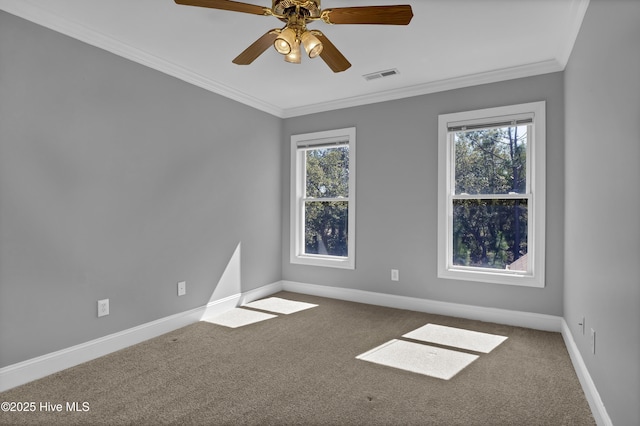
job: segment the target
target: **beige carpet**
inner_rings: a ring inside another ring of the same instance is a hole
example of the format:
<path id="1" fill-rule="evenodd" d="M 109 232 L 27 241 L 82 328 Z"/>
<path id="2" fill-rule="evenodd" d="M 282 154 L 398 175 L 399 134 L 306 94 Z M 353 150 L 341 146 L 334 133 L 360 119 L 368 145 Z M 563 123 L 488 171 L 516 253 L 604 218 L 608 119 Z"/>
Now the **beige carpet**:
<path id="1" fill-rule="evenodd" d="M 160 424 L 229 425 L 241 424 L 272 425 L 595 425 L 560 334 L 334 300 L 283 292 L 276 297 L 319 305 L 310 309 L 237 328 L 230 328 L 206 322 L 201 322 L 0 394 L 0 401 L 12 401 L 63 404 L 63 412 L 46 412 L 0 413 L 0 424 L 156 425 Z M 508 337 L 489 353 L 483 354 L 448 381 L 356 359 L 357 356 L 429 323 Z M 66 411 L 66 404 L 74 402 L 83 412 Z"/>

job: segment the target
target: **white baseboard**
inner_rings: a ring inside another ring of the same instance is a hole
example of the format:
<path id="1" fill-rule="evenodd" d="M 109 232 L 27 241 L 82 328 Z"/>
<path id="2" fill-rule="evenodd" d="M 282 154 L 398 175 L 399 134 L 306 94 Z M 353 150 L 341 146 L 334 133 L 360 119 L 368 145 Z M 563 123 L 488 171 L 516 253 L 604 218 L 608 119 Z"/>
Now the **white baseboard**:
<path id="1" fill-rule="evenodd" d="M 350 289 L 317 285 L 288 281 L 282 281 L 282 290 L 355 302 L 450 316 L 523 327 L 547 331 L 561 332 L 575 370 L 587 399 L 596 423 L 600 426 L 613 426 L 612 422 L 605 408 L 593 381 L 579 352 L 569 328 L 564 318 L 555 316 L 475 306 L 393 295 Z"/>
<path id="2" fill-rule="evenodd" d="M 241 306 L 256 300 L 266 297 L 283 290 L 283 281 L 278 281 L 247 292 L 243 292 L 239 304 Z"/>
<path id="3" fill-rule="evenodd" d="M 547 331 L 561 332 L 562 317 L 556 316 L 475 306 L 410 297 L 371 292 L 359 290 L 325 286 L 289 281 L 282 281 L 282 290 L 368 304 L 456 317 L 529 328 Z"/>
<path id="4" fill-rule="evenodd" d="M 94 359 L 158 336 L 199 321 L 203 318 L 217 315 L 242 304 L 281 290 L 282 286 L 281 281 L 244 293 L 240 293 L 210 302 L 204 306 L 163 318 L 61 350 L 11 365 L 0 369 L 0 392 L 5 391 L 12 388 Z"/>
<path id="5" fill-rule="evenodd" d="M 0 392 L 91 360 L 160 335 L 198 321 L 206 307 L 201 307 L 154 321 L 77 345 L 21 362 L 0 369 Z"/>
<path id="6" fill-rule="evenodd" d="M 579 351 L 569 327 L 565 320 L 562 318 L 562 327 L 561 332 L 578 378 L 580 382 L 588 402 L 597 425 L 602 426 L 612 426 L 613 424 L 608 414 L 597 389 L 588 371 L 585 363 Z"/>
<path id="7" fill-rule="evenodd" d="M 204 306 L 157 320 L 129 329 L 58 351 L 5 367 L 0 369 L 0 392 L 108 354 L 199 321 L 203 318 L 217 315 L 233 308 L 284 290 L 299 293 L 355 302 L 450 316 L 556 332 L 561 332 L 577 374 L 597 424 L 603 426 L 612 426 L 611 421 L 577 347 L 568 326 L 563 317 L 444 302 L 351 289 L 318 285 L 289 281 L 279 281 L 259 288 L 211 302 Z"/>
<path id="8" fill-rule="evenodd" d="M 239 305 L 242 296 L 241 292 L 227 297 L 222 299 L 217 300 L 210 302 L 204 307 L 198 309 L 202 309 L 201 314 L 195 322 L 196 322 L 204 318 L 218 315 L 226 311 L 234 308 Z"/>

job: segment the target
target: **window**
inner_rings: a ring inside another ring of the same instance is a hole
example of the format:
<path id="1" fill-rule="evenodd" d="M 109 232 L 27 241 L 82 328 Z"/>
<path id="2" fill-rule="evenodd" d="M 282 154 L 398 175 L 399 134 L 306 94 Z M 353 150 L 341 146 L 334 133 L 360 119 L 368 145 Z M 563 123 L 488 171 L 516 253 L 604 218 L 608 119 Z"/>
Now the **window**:
<path id="1" fill-rule="evenodd" d="M 439 115 L 439 186 L 438 277 L 445 278 L 536 287 L 544 287 L 545 183 L 545 102 L 525 104 L 450 114 Z"/>
<path id="2" fill-rule="evenodd" d="M 336 130 L 291 136 L 291 232 L 290 259 L 291 263 L 355 269 L 355 127 Z"/>

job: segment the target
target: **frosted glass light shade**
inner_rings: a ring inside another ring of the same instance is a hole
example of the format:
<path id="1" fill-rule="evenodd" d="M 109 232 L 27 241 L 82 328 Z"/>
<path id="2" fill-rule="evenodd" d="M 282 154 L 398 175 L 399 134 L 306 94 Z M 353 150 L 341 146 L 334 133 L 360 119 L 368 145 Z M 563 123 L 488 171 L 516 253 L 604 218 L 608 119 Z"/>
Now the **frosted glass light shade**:
<path id="1" fill-rule="evenodd" d="M 319 39 L 310 32 L 306 31 L 301 35 L 302 42 L 307 53 L 310 58 L 314 58 L 318 56 L 322 52 L 323 46 Z"/>
<path id="2" fill-rule="evenodd" d="M 286 27 L 278 36 L 274 42 L 274 46 L 276 50 L 280 53 L 284 55 L 288 55 L 292 51 L 294 43 L 295 43 L 296 35 L 295 31 L 293 29 Z"/>
<path id="3" fill-rule="evenodd" d="M 300 44 L 298 40 L 294 40 L 291 50 L 289 54 L 285 55 L 285 58 L 284 58 L 286 62 L 298 64 L 301 63 L 300 46 Z"/>

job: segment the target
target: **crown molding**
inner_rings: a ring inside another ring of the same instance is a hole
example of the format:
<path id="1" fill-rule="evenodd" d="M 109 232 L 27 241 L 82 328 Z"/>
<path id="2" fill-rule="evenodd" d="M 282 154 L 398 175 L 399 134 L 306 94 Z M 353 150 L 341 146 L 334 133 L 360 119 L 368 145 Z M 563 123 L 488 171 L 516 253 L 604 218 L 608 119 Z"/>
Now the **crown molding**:
<path id="1" fill-rule="evenodd" d="M 578 36 L 578 34 L 580 29 L 590 2 L 590 0 L 573 0 L 570 6 L 570 14 L 573 19 L 571 23 L 567 28 L 567 34 L 566 43 L 560 55 L 559 61 L 563 69 L 565 68 L 568 63 L 570 56 Z"/>
<path id="2" fill-rule="evenodd" d="M 283 116 L 283 109 L 274 105 L 201 75 L 172 62 L 132 46 L 122 41 L 106 35 L 79 23 L 63 18 L 51 11 L 35 5 L 26 0 L 0 0 L 0 9 L 14 15 L 96 47 L 156 70 L 230 99 L 279 117 Z"/>
<path id="3" fill-rule="evenodd" d="M 430 82 L 423 84 L 366 95 L 286 109 L 284 111 L 282 118 L 287 118 L 321 112 L 405 98 L 490 83 L 562 71 L 564 68 L 556 59 L 497 70 Z"/>
<path id="4" fill-rule="evenodd" d="M 382 102 L 473 86 L 555 72 L 563 71 L 567 63 L 585 13 L 590 0 L 574 0 L 571 7 L 575 22 L 568 30 L 571 35 L 569 43 L 563 47 L 560 60 L 553 59 L 514 67 L 451 78 L 408 87 L 365 95 L 288 108 L 283 108 L 201 75 L 177 64 L 134 47 L 122 41 L 101 33 L 79 23 L 67 20 L 26 0 L 0 0 L 0 9 L 17 16 L 148 67 L 164 73 L 209 91 L 275 116 L 281 118 L 289 118 L 316 113 Z"/>

